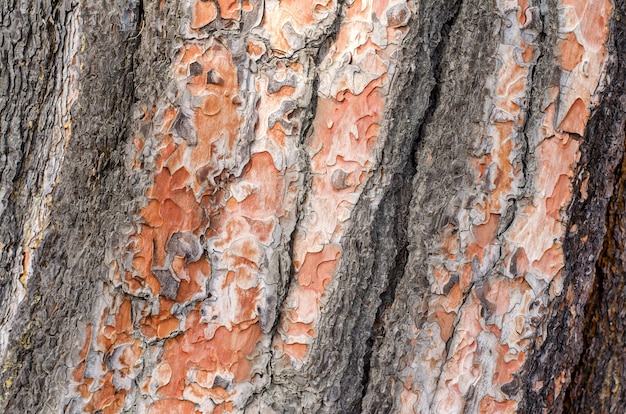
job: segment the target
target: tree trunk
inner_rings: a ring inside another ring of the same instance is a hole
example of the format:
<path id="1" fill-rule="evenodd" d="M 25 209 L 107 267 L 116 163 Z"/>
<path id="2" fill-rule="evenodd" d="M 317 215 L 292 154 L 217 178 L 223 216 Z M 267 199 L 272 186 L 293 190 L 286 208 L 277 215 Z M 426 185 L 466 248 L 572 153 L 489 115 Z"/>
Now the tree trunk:
<path id="1" fill-rule="evenodd" d="M 626 110 L 626 0 L 344 0 L 120 0 L 3 0 L 0 4 L 0 71 L 0 410 L 7 413 L 251 413 L 336 412 L 495 413 L 625 412 L 626 406 L 626 294 L 624 125 Z"/>

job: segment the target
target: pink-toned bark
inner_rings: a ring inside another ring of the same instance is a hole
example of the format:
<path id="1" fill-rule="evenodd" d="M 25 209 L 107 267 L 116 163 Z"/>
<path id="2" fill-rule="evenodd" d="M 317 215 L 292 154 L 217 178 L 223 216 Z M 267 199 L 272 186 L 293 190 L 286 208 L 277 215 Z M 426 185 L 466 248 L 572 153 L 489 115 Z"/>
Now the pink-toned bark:
<path id="1" fill-rule="evenodd" d="M 306 142 L 312 176 L 311 189 L 305 201 L 303 220 L 296 230 L 293 253 L 296 280 L 289 290 L 274 346 L 280 366 L 300 367 L 307 356 L 307 349 L 316 335 L 315 330 L 328 288 L 341 256 L 341 240 L 350 224 L 351 212 L 378 161 L 381 133 L 381 123 L 388 91 L 394 73 L 395 55 L 407 30 L 406 25 L 412 13 L 406 1 L 386 1 L 376 2 L 356 1 L 345 8 L 345 15 L 331 51 L 321 64 L 321 77 L 317 109 L 313 123 L 313 134 Z"/>
<path id="2" fill-rule="evenodd" d="M 141 410 L 152 413 L 192 410 L 196 406 L 203 412 L 239 411 L 249 396 L 265 384 L 269 376 L 257 376 L 268 370 L 270 334 L 274 319 L 278 266 L 277 247 L 287 242 L 294 227 L 297 204 L 302 185 L 297 146 L 301 122 L 298 109 L 310 102 L 310 57 L 304 54 L 288 61 L 275 60 L 245 74 L 253 80 L 245 85 L 239 84 L 228 38 L 187 41 L 176 54 L 171 95 L 156 107 L 144 108 L 135 143 L 139 155 L 133 168 L 146 168 L 146 161 L 153 163 L 154 183 L 148 190 L 137 229 L 112 265 L 112 283 L 134 299 L 112 294 L 112 304 L 104 307 L 102 321 L 87 339 L 88 354 L 82 357 L 97 365 L 86 371 L 82 362 L 74 377 L 85 401 L 85 409 L 117 412 L 133 403 Z M 190 29 L 198 31 L 218 17 L 215 3 L 196 1 L 190 5 Z M 255 63 L 263 56 L 283 55 L 283 50 L 266 49 L 263 39 L 251 34 L 244 39 L 246 59 Z M 220 18 L 236 21 L 242 12 L 253 12 L 252 4 L 219 1 Z M 298 28 L 312 28 L 320 22 L 310 17 Z M 259 116 L 251 136 L 246 128 L 254 115 Z M 108 355 L 119 355 L 114 364 L 107 363 Z M 255 30 L 263 36 L 267 28 L 265 23 Z M 131 379 L 139 381 L 139 390 L 132 389 Z M 281 8 L 296 9 L 295 5 L 279 3 Z M 122 324 L 117 315 L 128 315 Z M 307 12 L 299 7 L 299 19 Z"/>

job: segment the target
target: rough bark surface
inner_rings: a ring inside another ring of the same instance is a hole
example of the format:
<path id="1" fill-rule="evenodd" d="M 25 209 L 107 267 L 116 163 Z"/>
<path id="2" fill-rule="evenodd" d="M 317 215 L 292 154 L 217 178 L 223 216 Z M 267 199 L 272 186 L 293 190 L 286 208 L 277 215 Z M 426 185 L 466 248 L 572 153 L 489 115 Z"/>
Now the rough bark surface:
<path id="1" fill-rule="evenodd" d="M 177 0 L 171 1 L 11 0 L 0 3 L 0 411 L 12 413 L 414 412 L 418 413 L 509 412 L 621 412 L 624 406 L 623 307 L 624 216 L 625 8 L 623 0 L 420 0 Z"/>
<path id="2" fill-rule="evenodd" d="M 624 356 L 622 351 L 624 315 L 624 251 L 623 218 L 626 207 L 624 200 L 625 171 L 624 158 L 626 83 L 622 75 L 626 69 L 626 22 L 620 17 L 626 14 L 626 3 L 620 1 L 615 4 L 615 18 L 611 43 L 614 59 L 607 73 L 612 79 L 604 94 L 597 112 L 588 124 L 587 135 L 590 140 L 597 143 L 583 152 L 583 165 L 587 166 L 579 176 L 582 181 L 588 178 L 588 189 L 578 195 L 578 203 L 573 205 L 569 236 L 572 249 L 572 264 L 579 263 L 582 257 L 582 265 L 572 265 L 571 273 L 585 284 L 574 285 L 589 297 L 582 295 L 576 299 L 576 324 L 583 324 L 582 333 L 569 338 L 565 335 L 558 339 L 562 343 L 571 343 L 570 348 L 581 354 L 570 353 L 575 357 L 580 355 L 580 359 L 570 375 L 572 379 L 565 398 L 565 412 L 613 413 L 622 411 L 626 405 L 626 397 L 623 385 L 624 373 Z M 608 210 L 604 221 L 599 213 L 606 210 L 608 201 Z M 602 249 L 599 253 L 600 240 L 604 235 Z M 583 226 L 587 226 L 583 233 L 579 233 Z M 582 237 L 587 237 L 581 247 Z"/>

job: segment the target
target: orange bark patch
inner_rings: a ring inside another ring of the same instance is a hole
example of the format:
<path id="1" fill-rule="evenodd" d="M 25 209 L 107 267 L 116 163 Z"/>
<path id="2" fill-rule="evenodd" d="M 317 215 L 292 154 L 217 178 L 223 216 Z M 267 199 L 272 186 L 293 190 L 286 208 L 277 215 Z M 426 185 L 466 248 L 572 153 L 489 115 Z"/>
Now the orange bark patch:
<path id="1" fill-rule="evenodd" d="M 249 218 L 266 219 L 274 215 L 281 204 L 284 191 L 284 182 L 279 176 L 279 172 L 274 166 L 271 155 L 267 152 L 253 154 L 244 173 L 244 178 L 258 184 L 261 187 L 240 203 L 240 210 L 243 215 Z"/>
<path id="2" fill-rule="evenodd" d="M 127 299 L 123 299 L 121 304 L 115 314 L 115 327 L 118 332 L 131 332 L 133 328 L 132 324 L 131 315 L 131 302 Z"/>
<path id="3" fill-rule="evenodd" d="M 186 302 L 199 293 L 205 291 L 205 286 L 200 282 L 209 278 L 211 271 L 210 265 L 207 259 L 203 258 L 198 261 L 186 265 L 185 271 L 188 276 L 189 280 L 181 280 L 176 300 L 180 303 Z"/>
<path id="4" fill-rule="evenodd" d="M 608 30 L 608 22 L 612 8 L 610 2 L 602 0 L 593 0 L 585 2 L 579 2 L 587 4 L 583 15 L 580 20 L 580 27 L 582 35 L 585 40 L 585 44 L 591 47 L 595 50 L 600 50 L 607 36 Z"/>
<path id="5" fill-rule="evenodd" d="M 561 219 L 561 209 L 565 207 L 571 196 L 570 184 L 570 180 L 568 176 L 562 173 L 559 178 L 551 196 L 546 199 L 546 214 L 557 220 Z"/>
<path id="6" fill-rule="evenodd" d="M 500 215 L 494 214 L 490 214 L 487 222 L 481 225 L 473 226 L 472 231 L 475 241 L 468 246 L 467 253 L 470 258 L 477 257 L 482 263 L 485 247 L 494 241 L 498 228 Z"/>
<path id="7" fill-rule="evenodd" d="M 304 262 L 298 272 L 298 280 L 301 286 L 310 288 L 319 293 L 324 291 L 325 282 L 331 278 L 338 258 L 340 254 L 340 248 L 336 245 L 326 245 L 321 252 L 315 253 L 307 253 Z"/>
<path id="8" fill-rule="evenodd" d="M 313 324 L 311 323 L 301 323 L 297 322 L 295 323 L 291 323 L 289 327 L 289 330 L 290 334 L 295 335 L 307 335 L 312 337 L 314 335 Z"/>
<path id="9" fill-rule="evenodd" d="M 568 71 L 572 71 L 581 61 L 583 56 L 584 48 L 578 41 L 574 33 L 572 32 L 567 34 L 565 39 L 561 39 L 558 46 L 560 51 L 560 64 L 562 68 Z"/>
<path id="10" fill-rule="evenodd" d="M 235 374 L 236 381 L 240 382 L 250 378 L 249 363 L 246 356 L 252 352 L 261 335 L 261 331 L 258 324 L 253 324 L 249 328 L 241 330 L 237 327 L 231 332 L 222 327 L 218 328 L 215 334 L 214 340 L 218 361 L 223 365 L 230 368 Z"/>
<path id="11" fill-rule="evenodd" d="M 255 60 L 259 58 L 266 52 L 266 48 L 264 43 L 250 39 L 248 39 L 246 44 L 247 48 L 247 53 Z"/>
<path id="12" fill-rule="evenodd" d="M 336 100 L 319 99 L 318 110 L 314 124 L 314 129 L 319 132 L 313 136 L 309 145 L 313 148 L 321 148 L 312 160 L 312 166 L 315 171 L 324 172 L 327 166 L 335 164 L 337 156 L 341 155 L 347 161 L 353 161 L 364 167 L 369 160 L 372 148 L 378 135 L 371 136 L 368 130 L 372 125 L 379 122 L 384 102 L 378 90 L 381 82 L 375 81 L 366 86 L 365 90 L 359 95 L 354 95 L 348 91 L 343 92 L 342 99 Z"/>
<path id="13" fill-rule="evenodd" d="M 491 214 L 488 219 L 486 223 L 473 227 L 473 233 L 475 237 L 476 242 L 479 246 L 484 247 L 493 242 L 498 228 L 500 215 L 495 214 Z"/>
<path id="14" fill-rule="evenodd" d="M 193 402 L 175 399 L 164 399 L 156 402 L 151 405 L 149 410 L 149 414 L 170 414 L 177 413 L 181 414 L 186 413 L 195 413 L 195 406 Z"/>
<path id="15" fill-rule="evenodd" d="M 175 331 L 179 329 L 180 321 L 176 318 L 169 318 L 157 324 L 157 335 L 160 339 L 164 338 L 168 336 Z"/>
<path id="16" fill-rule="evenodd" d="M 518 20 L 519 22 L 522 26 L 526 24 L 526 12 L 528 9 L 530 5 L 528 0 L 518 0 L 519 9 L 518 16 Z"/>
<path id="17" fill-rule="evenodd" d="M 556 275 L 557 272 L 564 267 L 564 258 L 561 246 L 560 244 L 553 244 L 549 249 L 545 251 L 541 259 L 533 262 L 533 267 L 539 270 L 543 273 L 549 275 Z"/>
<path id="18" fill-rule="evenodd" d="M 534 49 L 532 45 L 526 44 L 526 45 L 522 54 L 522 58 L 525 63 L 529 63 L 533 60 L 534 54 Z M 525 17 L 524 20 L 526 20 Z"/>
<path id="19" fill-rule="evenodd" d="M 286 13 L 292 17 L 297 25 L 300 26 L 312 24 L 314 21 L 313 13 L 316 6 L 324 3 L 316 0 L 303 3 L 304 2 L 297 0 L 281 0 L 280 5 L 281 9 L 284 9 Z"/>
<path id="20" fill-rule="evenodd" d="M 114 372 L 107 372 L 105 375 L 102 387 L 92 394 L 90 402 L 85 407 L 85 411 L 90 412 L 94 412 L 101 410 L 102 414 L 116 414 L 120 412 L 123 407 L 126 394 L 125 390 L 117 392 L 111 381 Z"/>
<path id="21" fill-rule="evenodd" d="M 517 402 L 514 400 L 507 400 L 500 402 L 491 397 L 492 396 L 487 396 L 480 401 L 479 411 L 482 413 L 491 413 L 508 414 L 512 414 L 517 412 Z"/>
<path id="22" fill-rule="evenodd" d="M 308 349 L 308 345 L 299 343 L 287 344 L 286 343 L 281 345 L 283 352 L 288 355 L 292 358 L 296 360 L 301 362 L 305 359 Z"/>
<path id="23" fill-rule="evenodd" d="M 588 116 L 587 110 L 586 106 L 581 99 L 576 99 L 572 105 L 569 109 L 566 116 L 564 118 L 559 127 L 561 129 L 565 132 L 575 133 L 581 136 L 585 135 L 584 134 L 585 128 Z"/>
<path id="24" fill-rule="evenodd" d="M 151 200 L 146 207 L 141 210 L 141 214 L 146 222 L 147 225 L 151 227 L 159 227 L 163 224 L 163 220 L 160 214 L 160 203 L 156 200 Z"/>
<path id="25" fill-rule="evenodd" d="M 241 9 L 238 0 L 218 0 L 218 5 L 219 3 L 220 9 L 221 17 L 225 19 L 230 19 L 235 20 L 239 18 L 240 13 Z"/>
<path id="26" fill-rule="evenodd" d="M 213 1 L 201 0 L 196 0 L 194 5 L 191 26 L 191 28 L 195 29 L 199 29 L 205 26 L 213 21 L 217 16 L 217 7 Z"/>
<path id="27" fill-rule="evenodd" d="M 576 12 L 576 14 L 579 19 L 583 16 L 587 3 L 586 1 L 576 0 L 561 0 L 561 2 L 564 6 L 573 7 Z"/>
<path id="28" fill-rule="evenodd" d="M 450 313 L 438 310 L 436 311 L 434 316 L 440 329 L 440 337 L 443 342 L 447 342 L 451 337 L 454 330 L 454 322 L 456 318 L 456 313 Z"/>

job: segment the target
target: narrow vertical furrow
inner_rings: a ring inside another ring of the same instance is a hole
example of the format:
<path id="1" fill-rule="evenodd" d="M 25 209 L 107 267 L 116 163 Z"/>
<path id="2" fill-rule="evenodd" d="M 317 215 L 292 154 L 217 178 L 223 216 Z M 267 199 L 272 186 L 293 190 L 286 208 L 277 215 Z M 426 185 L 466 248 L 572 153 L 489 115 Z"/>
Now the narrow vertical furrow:
<path id="1" fill-rule="evenodd" d="M 440 225 L 446 226 L 448 238 L 454 240 L 458 233 L 455 227 L 454 209 L 464 202 L 467 183 L 465 140 L 472 139 L 480 151 L 484 94 L 469 91 L 480 89 L 487 69 L 483 63 L 479 72 L 471 73 L 453 68 L 479 67 L 478 63 L 494 52 L 494 45 L 488 34 L 493 31 L 493 27 L 481 34 L 465 28 L 489 25 L 486 11 L 464 3 L 458 5 L 455 12 L 447 16 L 448 29 L 441 34 L 440 63 L 437 67 L 438 90 L 431 114 L 419 129 L 422 141 L 419 146 L 409 221 L 409 255 L 405 273 L 398 283 L 393 304 L 383 317 L 385 336 L 376 350 L 370 374 L 371 381 L 363 406 L 368 413 L 384 410 L 403 411 L 421 410 L 427 413 L 436 385 L 438 372 L 445 357 L 446 333 L 439 334 L 447 325 L 443 323 L 441 329 L 435 321 L 447 315 L 446 321 L 452 326 L 455 317 L 438 310 L 437 302 L 428 303 L 428 281 L 419 272 L 427 263 L 419 264 L 419 255 L 431 254 L 431 265 L 441 264 L 444 269 L 445 259 L 454 265 L 454 243 L 449 245 L 450 252 L 439 259 L 430 249 L 446 249 L 445 239 L 432 233 Z M 443 283 L 438 305 L 447 308 L 445 294 L 456 300 L 462 299 L 458 285 L 460 278 L 457 266 L 452 266 L 449 273 L 450 283 Z M 460 50 L 473 50 L 452 66 L 451 59 L 458 59 Z M 461 125 L 452 121 L 462 113 L 466 118 Z M 400 335 L 408 337 L 406 341 L 394 341 Z M 481 49 L 471 48 L 471 44 L 482 44 Z M 467 32 L 476 34 L 477 38 L 467 37 Z"/>
<path id="2" fill-rule="evenodd" d="M 622 349 L 624 343 L 622 314 L 625 288 L 624 283 L 623 216 L 626 209 L 624 184 L 625 163 L 623 159 L 616 175 L 617 182 L 615 190 L 608 207 L 607 230 L 603 248 L 598 259 L 594 284 L 589 291 L 589 302 L 585 309 L 585 321 L 581 332 L 584 339 L 580 361 L 576 366 L 571 368 L 571 382 L 564 400 L 566 412 L 612 413 L 621 411 L 626 399 L 626 392 L 622 385 L 626 373 Z"/>

